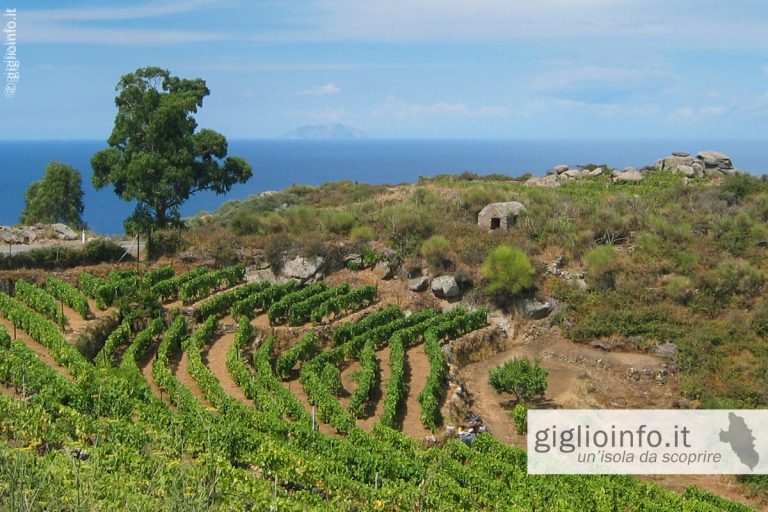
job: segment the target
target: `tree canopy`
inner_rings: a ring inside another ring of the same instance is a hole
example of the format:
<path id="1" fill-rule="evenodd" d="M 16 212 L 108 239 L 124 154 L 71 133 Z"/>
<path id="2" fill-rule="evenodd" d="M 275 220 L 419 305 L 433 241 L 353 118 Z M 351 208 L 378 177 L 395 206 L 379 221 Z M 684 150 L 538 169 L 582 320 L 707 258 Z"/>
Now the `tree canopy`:
<path id="1" fill-rule="evenodd" d="M 20 218 L 20 222 L 25 224 L 44 223 L 64 223 L 78 228 L 83 227 L 82 214 L 84 210 L 81 176 L 78 170 L 61 162 L 53 161 L 47 165 L 42 179 L 31 184 L 25 193 L 25 206 Z"/>
<path id="2" fill-rule="evenodd" d="M 535 396 L 544 394 L 547 388 L 547 382 L 548 372 L 542 368 L 538 362 L 532 363 L 528 358 L 522 357 L 508 362 L 491 370 L 489 374 L 489 383 L 499 393 L 512 393 L 518 401 L 528 401 Z"/>
<path id="3" fill-rule="evenodd" d="M 118 109 L 113 130 L 108 140 L 108 148 L 97 153 L 90 159 L 94 171 L 93 184 L 98 190 L 111 184 L 116 194 L 125 200 L 137 202 L 134 212 L 125 222 L 126 231 L 132 232 L 169 227 L 180 223 L 180 206 L 193 194 L 199 191 L 210 190 L 218 194 L 226 193 L 234 184 L 246 182 L 252 175 L 251 167 L 243 158 L 228 156 L 228 144 L 224 135 L 209 129 L 198 129 L 194 116 L 210 92 L 203 79 L 183 79 L 172 75 L 166 70 L 156 67 L 146 67 L 123 76 L 117 85 L 115 103 Z"/>

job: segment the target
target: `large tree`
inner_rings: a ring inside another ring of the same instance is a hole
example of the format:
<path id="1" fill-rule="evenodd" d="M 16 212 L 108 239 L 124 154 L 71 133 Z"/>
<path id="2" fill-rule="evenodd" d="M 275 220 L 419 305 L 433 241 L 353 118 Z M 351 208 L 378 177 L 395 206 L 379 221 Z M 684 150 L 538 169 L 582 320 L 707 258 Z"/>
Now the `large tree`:
<path id="1" fill-rule="evenodd" d="M 25 207 L 21 215 L 20 222 L 26 224 L 33 224 L 38 222 L 49 223 L 64 223 L 76 227 L 83 227 L 82 214 L 84 209 L 81 182 L 81 176 L 78 170 L 60 162 L 54 161 L 47 165 L 42 179 L 31 184 L 25 193 Z"/>
<path id="2" fill-rule="evenodd" d="M 98 190 L 112 184 L 116 194 L 126 201 L 138 201 L 134 213 L 124 222 L 127 232 L 149 231 L 181 224 L 179 208 L 193 193 L 210 189 L 218 194 L 226 193 L 235 184 L 247 181 L 252 175 L 251 167 L 243 158 L 227 156 L 228 147 L 226 138 L 218 132 L 208 129 L 198 130 L 194 115 L 210 92 L 203 79 L 183 79 L 172 75 L 166 70 L 156 67 L 146 67 L 123 76 L 116 88 L 117 94 L 115 102 L 118 109 L 113 130 L 108 140 L 109 148 L 96 153 L 90 161 L 94 171 L 93 184 Z"/>

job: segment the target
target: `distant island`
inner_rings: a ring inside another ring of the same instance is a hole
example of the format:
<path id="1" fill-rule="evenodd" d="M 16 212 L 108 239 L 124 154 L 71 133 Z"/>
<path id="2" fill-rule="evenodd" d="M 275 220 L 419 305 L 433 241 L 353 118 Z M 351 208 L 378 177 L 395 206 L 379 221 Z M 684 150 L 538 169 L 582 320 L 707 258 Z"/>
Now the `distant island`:
<path id="1" fill-rule="evenodd" d="M 281 136 L 282 139 L 302 140 L 354 140 L 367 138 L 366 134 L 360 130 L 340 123 L 333 124 L 324 124 L 304 125 L 288 132 Z"/>

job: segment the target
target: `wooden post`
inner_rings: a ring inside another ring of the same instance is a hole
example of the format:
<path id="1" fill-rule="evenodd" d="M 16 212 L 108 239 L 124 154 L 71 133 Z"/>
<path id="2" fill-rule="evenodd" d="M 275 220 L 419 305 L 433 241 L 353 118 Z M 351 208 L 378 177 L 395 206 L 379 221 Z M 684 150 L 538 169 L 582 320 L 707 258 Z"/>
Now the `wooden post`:
<path id="1" fill-rule="evenodd" d="M 136 263 L 136 267 L 137 273 L 139 272 L 140 252 L 140 232 L 137 232 L 137 244 Z"/>

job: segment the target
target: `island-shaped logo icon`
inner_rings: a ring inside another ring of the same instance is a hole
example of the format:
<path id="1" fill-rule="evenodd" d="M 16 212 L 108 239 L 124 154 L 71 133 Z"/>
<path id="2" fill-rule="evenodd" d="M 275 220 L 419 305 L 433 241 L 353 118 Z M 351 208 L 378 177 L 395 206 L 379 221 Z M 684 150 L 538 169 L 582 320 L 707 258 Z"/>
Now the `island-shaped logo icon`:
<path id="1" fill-rule="evenodd" d="M 759 462 L 759 455 L 755 448 L 755 438 L 752 431 L 747 425 L 744 419 L 736 414 L 731 412 L 729 415 L 729 426 L 728 430 L 721 430 L 719 436 L 721 442 L 729 444 L 734 453 L 738 456 L 739 460 L 753 471 Z"/>

